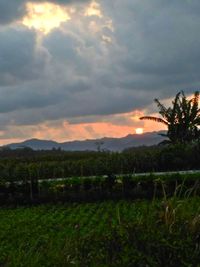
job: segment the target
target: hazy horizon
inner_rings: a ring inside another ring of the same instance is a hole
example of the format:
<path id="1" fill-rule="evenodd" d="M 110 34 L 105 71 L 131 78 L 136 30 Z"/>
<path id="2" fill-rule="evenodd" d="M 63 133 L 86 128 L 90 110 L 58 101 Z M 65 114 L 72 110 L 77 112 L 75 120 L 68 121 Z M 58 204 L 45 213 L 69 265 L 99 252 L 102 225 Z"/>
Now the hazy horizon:
<path id="1" fill-rule="evenodd" d="M 117 137 L 113 136 L 104 136 L 97 138 L 75 139 L 59 141 L 54 139 L 50 139 L 46 138 L 48 139 L 33 138 L 23 139 L 16 142 L 11 142 L 4 144 L 0 144 L 0 146 L 4 146 L 5 144 L 5 146 L 13 143 L 21 143 L 32 140 L 47 141 L 51 141 L 59 143 L 71 142 L 78 141 L 96 140 L 100 139 L 109 138 L 107 139 L 111 138 L 115 138 L 118 139 L 127 137 L 128 135 L 141 136 L 145 135 L 146 134 L 157 133 L 161 131 L 147 131 L 149 132 L 144 132 L 140 134 L 134 133 L 132 133 L 125 135 Z"/>

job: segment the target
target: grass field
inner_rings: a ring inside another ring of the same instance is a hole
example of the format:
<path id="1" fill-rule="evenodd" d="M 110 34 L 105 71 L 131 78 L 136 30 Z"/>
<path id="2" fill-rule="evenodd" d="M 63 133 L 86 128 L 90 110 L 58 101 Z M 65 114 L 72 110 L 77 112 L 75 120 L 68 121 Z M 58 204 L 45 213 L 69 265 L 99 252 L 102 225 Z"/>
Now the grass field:
<path id="1" fill-rule="evenodd" d="M 149 202 L 147 201 L 139 201 L 135 202 L 127 201 L 121 201 L 115 202 L 111 201 L 95 203 L 55 205 L 45 205 L 32 207 L 6 208 L 0 208 L 0 266 L 19 267 L 25 266 L 29 267 L 76 266 L 172 266 L 200 266 L 200 198 L 194 197 L 182 200 L 178 199 L 161 200 Z"/>

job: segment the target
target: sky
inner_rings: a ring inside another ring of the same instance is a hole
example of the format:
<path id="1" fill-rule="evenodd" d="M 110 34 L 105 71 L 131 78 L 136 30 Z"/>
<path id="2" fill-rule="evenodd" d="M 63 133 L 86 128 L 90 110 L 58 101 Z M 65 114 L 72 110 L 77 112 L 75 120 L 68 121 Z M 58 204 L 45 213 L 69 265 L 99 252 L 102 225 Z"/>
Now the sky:
<path id="1" fill-rule="evenodd" d="M 200 0 L 194 0 L 141 0 L 51 0 L 43 1 L 35 0 L 31 1 L 23 0 L 0 0 L 0 145 L 32 138 L 51 139 L 61 142 L 71 140 L 100 138 L 105 136 L 119 137 L 135 133 L 137 128 L 143 128 L 144 132 L 155 131 L 166 128 L 156 123 L 148 121 L 140 121 L 139 117 L 152 114 L 157 116 L 157 108 L 153 101 L 155 97 L 159 98 L 161 102 L 169 104 L 177 92 L 183 89 L 187 95 L 199 89 L 200 77 L 199 73 L 200 57 L 199 49 L 200 45 L 199 27 L 200 23 Z"/>

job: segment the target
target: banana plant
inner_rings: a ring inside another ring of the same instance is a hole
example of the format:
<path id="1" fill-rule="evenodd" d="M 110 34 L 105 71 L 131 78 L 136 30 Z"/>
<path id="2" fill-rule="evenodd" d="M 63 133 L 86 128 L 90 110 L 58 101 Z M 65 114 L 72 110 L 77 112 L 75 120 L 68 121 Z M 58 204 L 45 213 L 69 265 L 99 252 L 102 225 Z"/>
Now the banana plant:
<path id="1" fill-rule="evenodd" d="M 200 128 L 199 130 L 200 122 L 199 96 L 200 92 L 196 91 L 191 99 L 187 99 L 187 98 L 182 90 L 181 92 L 177 93 L 172 103 L 172 107 L 166 107 L 157 99 L 154 100 L 158 107 L 159 113 L 162 117 L 144 116 L 139 119 L 144 120 L 150 120 L 158 122 L 166 125 L 168 129 L 167 134 L 161 134 L 168 137 L 170 143 L 181 143 L 190 142 L 196 140 L 200 138 Z"/>

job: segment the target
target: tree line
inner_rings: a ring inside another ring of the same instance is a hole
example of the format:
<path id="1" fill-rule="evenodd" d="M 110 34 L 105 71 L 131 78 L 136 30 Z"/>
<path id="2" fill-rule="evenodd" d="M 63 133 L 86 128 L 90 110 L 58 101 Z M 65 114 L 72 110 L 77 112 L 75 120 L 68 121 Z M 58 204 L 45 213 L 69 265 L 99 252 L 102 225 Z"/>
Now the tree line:
<path id="1" fill-rule="evenodd" d="M 7 156 L 1 156 L 4 152 L 0 152 L 0 180 L 3 181 L 11 181 L 37 179 L 44 179 L 79 176 L 90 176 L 114 174 L 131 174 L 141 172 L 170 171 L 176 170 L 199 169 L 200 167 L 200 142 L 194 142 L 196 143 L 170 145 L 166 146 L 159 146 L 131 148 L 120 153 L 116 152 L 82 152 L 46 151 L 27 151 L 22 149 L 19 157 L 19 151 L 11 151 L 10 157 L 7 151 Z M 17 156 L 13 157 L 15 152 Z"/>

